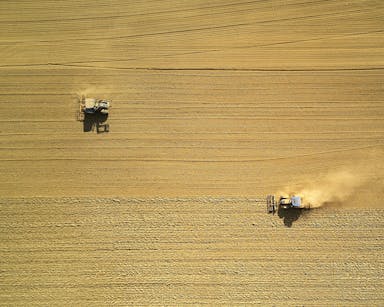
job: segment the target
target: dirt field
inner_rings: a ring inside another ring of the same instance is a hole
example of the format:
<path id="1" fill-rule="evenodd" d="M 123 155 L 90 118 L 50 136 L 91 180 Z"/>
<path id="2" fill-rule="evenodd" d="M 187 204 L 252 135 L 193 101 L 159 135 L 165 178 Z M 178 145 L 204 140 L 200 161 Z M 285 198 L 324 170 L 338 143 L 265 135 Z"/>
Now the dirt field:
<path id="1" fill-rule="evenodd" d="M 384 6 L 381 1 L 348 0 L 294 1 L 175 0 L 153 1 L 22 1 L 0 1 L 0 229 L 0 303 L 21 305 L 27 303 L 65 305 L 71 304 L 126 305 L 246 304 L 279 305 L 345 304 L 383 305 L 383 222 L 384 206 L 381 199 L 384 191 L 384 50 Z M 344 194 L 338 206 L 323 208 L 284 221 L 277 216 L 266 216 L 262 197 L 269 193 L 314 187 L 323 195 L 330 191 L 328 179 L 345 173 L 354 178 L 354 185 L 348 187 L 342 178 L 330 197 Z M 77 97 L 82 94 L 112 99 L 109 134 L 84 133 L 82 122 L 76 122 Z"/>
<path id="2" fill-rule="evenodd" d="M 0 222 L 3 238 L 1 264 L 2 291 L 0 295 L 3 305 L 28 303 L 47 305 L 139 305 L 189 305 L 206 304 L 210 305 L 233 304 L 289 305 L 381 305 L 383 301 L 383 232 L 382 209 L 368 209 L 344 211 L 319 209 L 308 212 L 300 217 L 292 228 L 283 227 L 279 217 L 267 215 L 257 200 L 235 199 L 228 200 L 196 198 L 152 200 L 128 199 L 58 199 L 8 201 L 0 203 Z"/>

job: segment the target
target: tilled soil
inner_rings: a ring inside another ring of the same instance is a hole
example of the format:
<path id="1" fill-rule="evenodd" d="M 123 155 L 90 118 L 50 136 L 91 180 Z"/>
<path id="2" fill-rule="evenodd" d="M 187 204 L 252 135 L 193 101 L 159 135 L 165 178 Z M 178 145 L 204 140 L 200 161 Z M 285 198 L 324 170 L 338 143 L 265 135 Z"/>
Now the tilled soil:
<path id="1" fill-rule="evenodd" d="M 15 304 L 84 305 L 88 304 L 105 305 L 128 305 L 246 304 L 279 305 L 283 303 L 291 305 L 342 305 L 350 303 L 362 305 L 380 305 L 383 301 L 382 289 L 383 285 L 383 209 L 340 210 L 334 209 L 316 209 L 303 212 L 301 216 L 286 216 L 292 224 L 292 228 L 284 227 L 284 218 L 267 214 L 262 200 L 241 198 L 233 199 L 216 198 L 110 199 L 25 199 L 1 200 L 0 222 L 2 235 L 1 280 L 1 302 L 6 305 Z"/>

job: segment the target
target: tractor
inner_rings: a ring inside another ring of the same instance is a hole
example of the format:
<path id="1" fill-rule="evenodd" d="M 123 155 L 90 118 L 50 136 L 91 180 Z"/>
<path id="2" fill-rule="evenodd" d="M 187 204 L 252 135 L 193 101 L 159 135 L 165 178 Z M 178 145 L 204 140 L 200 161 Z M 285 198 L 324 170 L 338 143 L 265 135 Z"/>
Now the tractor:
<path id="1" fill-rule="evenodd" d="M 109 111 L 110 105 L 110 101 L 108 100 L 92 98 L 87 98 L 83 95 L 79 101 L 79 110 L 77 114 L 77 120 L 83 122 L 84 132 L 93 131 L 96 126 L 96 132 L 99 133 L 105 132 L 109 132 L 109 124 L 106 123 L 108 118 Z"/>
<path id="2" fill-rule="evenodd" d="M 267 203 L 267 212 L 269 213 L 273 213 L 273 214 L 280 209 L 286 210 L 289 209 L 309 209 L 309 206 L 304 206 L 304 204 L 302 200 L 302 197 L 294 195 L 290 197 L 286 197 L 280 196 L 279 201 L 277 202 L 274 195 L 268 195 L 266 199 Z"/>

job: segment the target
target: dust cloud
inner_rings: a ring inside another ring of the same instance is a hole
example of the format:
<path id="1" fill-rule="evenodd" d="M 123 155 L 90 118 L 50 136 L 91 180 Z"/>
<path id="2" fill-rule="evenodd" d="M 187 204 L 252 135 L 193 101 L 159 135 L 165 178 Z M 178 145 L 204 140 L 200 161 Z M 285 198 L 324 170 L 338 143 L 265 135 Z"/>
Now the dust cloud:
<path id="1" fill-rule="evenodd" d="M 98 88 L 94 86 L 87 86 L 87 87 L 79 89 L 76 90 L 76 96 L 80 98 L 84 96 L 85 97 L 91 97 L 96 96 L 94 95 L 98 93 Z"/>
<path id="2" fill-rule="evenodd" d="M 301 196 L 305 207 L 316 208 L 327 206 L 345 206 L 361 186 L 365 184 L 365 179 L 357 175 L 357 172 L 353 172 L 346 170 L 341 170 L 343 171 L 332 172 L 320 179 L 306 183 L 301 186 L 292 187 L 288 187 L 281 191 L 279 195 L 286 196 L 296 195 Z"/>
<path id="3" fill-rule="evenodd" d="M 102 99 L 110 99 L 111 97 L 107 94 L 111 92 L 110 87 L 103 85 L 99 84 L 98 86 L 87 85 L 83 86 L 80 88 L 75 88 L 74 91 L 77 98 L 80 99 L 82 96 L 87 97 L 94 97 Z"/>

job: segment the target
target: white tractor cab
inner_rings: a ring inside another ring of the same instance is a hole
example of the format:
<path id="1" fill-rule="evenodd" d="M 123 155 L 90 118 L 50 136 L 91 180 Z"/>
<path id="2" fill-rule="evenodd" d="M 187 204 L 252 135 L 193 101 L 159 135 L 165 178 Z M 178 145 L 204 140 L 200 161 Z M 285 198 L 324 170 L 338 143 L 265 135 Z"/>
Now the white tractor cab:
<path id="1" fill-rule="evenodd" d="M 302 200 L 300 196 L 282 197 L 281 195 L 279 202 L 279 206 L 284 209 L 295 208 L 304 208 L 304 206 L 302 204 Z"/>
<path id="2" fill-rule="evenodd" d="M 304 206 L 304 204 L 302 200 L 302 197 L 293 195 L 294 196 L 289 197 L 285 197 L 281 196 L 280 197 L 278 202 L 275 201 L 275 197 L 272 195 L 268 195 L 266 201 L 267 199 L 267 212 L 270 213 L 275 213 L 279 208 L 284 209 L 284 210 L 293 208 L 294 209 L 305 209 L 303 208 L 309 209 L 309 206 Z"/>
<path id="3" fill-rule="evenodd" d="M 92 98 L 85 98 L 84 101 L 83 112 L 89 114 L 101 113 L 102 114 L 108 114 L 110 105 L 110 102 L 107 100 L 98 99 Z"/>

